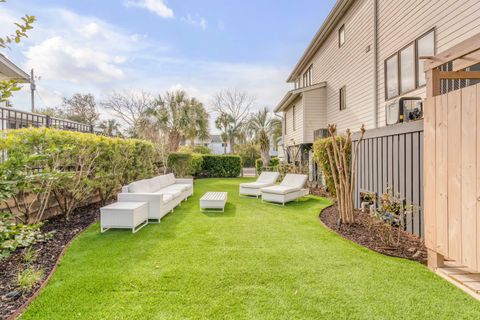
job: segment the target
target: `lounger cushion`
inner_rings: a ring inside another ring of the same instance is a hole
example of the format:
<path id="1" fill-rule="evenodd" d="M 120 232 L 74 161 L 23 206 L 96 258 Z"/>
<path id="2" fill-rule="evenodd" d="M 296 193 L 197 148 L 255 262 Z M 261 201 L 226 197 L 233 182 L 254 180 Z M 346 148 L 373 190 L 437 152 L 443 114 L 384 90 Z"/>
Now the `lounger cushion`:
<path id="1" fill-rule="evenodd" d="M 277 172 L 262 172 L 260 176 L 258 178 L 256 182 L 261 183 L 263 183 L 274 184 L 277 180 L 279 176 L 279 173 Z"/>
<path id="2" fill-rule="evenodd" d="M 149 193 L 151 192 L 150 185 L 150 181 L 146 179 L 138 181 L 137 181 L 130 184 L 129 187 L 129 192 L 132 193 Z"/>
<path id="3" fill-rule="evenodd" d="M 303 188 L 308 178 L 307 175 L 295 174 L 287 174 L 280 184 L 282 186 L 294 187 L 299 188 Z"/>
<path id="4" fill-rule="evenodd" d="M 167 194 L 163 194 L 163 203 L 167 203 L 171 201 L 173 199 L 174 199 L 173 195 Z"/>
<path id="5" fill-rule="evenodd" d="M 240 184 L 240 187 L 250 189 L 260 189 L 266 187 L 267 187 L 273 184 L 274 183 L 266 183 L 256 182 L 253 182 L 249 183 L 244 183 Z"/>
<path id="6" fill-rule="evenodd" d="M 275 194 L 284 195 L 301 190 L 301 188 L 299 187 L 293 187 L 278 185 L 279 186 L 274 186 L 263 188 L 261 190 L 262 194 L 263 193 Z"/>

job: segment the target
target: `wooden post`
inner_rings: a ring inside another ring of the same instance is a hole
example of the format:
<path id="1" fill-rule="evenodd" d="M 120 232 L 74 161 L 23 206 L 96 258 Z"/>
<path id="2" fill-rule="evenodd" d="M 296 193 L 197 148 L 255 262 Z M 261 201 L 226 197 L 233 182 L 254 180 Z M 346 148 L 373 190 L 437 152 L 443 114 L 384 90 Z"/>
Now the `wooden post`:
<path id="1" fill-rule="evenodd" d="M 428 268 L 434 271 L 436 269 L 444 266 L 444 259 L 443 255 L 440 254 L 431 249 L 427 249 L 428 261 Z"/>
<path id="2" fill-rule="evenodd" d="M 427 92 L 427 97 L 430 98 L 434 97 L 440 94 L 440 82 L 439 71 L 436 67 L 435 69 L 431 69 L 427 71 L 426 72 Z"/>

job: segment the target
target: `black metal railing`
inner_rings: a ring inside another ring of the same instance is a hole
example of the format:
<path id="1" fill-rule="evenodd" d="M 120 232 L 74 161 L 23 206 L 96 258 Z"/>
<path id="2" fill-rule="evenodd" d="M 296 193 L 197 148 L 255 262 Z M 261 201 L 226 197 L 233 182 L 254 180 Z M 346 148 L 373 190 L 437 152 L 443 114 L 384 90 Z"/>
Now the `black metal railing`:
<path id="1" fill-rule="evenodd" d="M 64 130 L 81 132 L 86 133 L 102 133 L 102 131 L 94 126 L 69 120 L 56 118 L 45 115 L 27 112 L 10 108 L 0 107 L 0 130 L 15 129 L 31 127 L 46 127 Z"/>

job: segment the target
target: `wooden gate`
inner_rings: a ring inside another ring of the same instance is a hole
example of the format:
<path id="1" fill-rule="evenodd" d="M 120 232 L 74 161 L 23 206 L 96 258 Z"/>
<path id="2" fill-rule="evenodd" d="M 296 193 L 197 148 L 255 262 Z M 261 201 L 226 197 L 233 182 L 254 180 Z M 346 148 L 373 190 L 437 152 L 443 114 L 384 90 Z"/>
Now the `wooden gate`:
<path id="1" fill-rule="evenodd" d="M 425 239 L 429 255 L 429 267 L 434 268 L 441 267 L 445 259 L 453 260 L 475 271 L 480 271 L 480 84 L 475 84 L 474 79 L 480 79 L 480 73 L 476 71 L 467 71 L 470 66 L 480 63 L 480 34 L 434 57 L 426 57 L 425 69 L 427 77 L 427 99 L 425 105 L 424 135 L 425 213 Z M 470 86 L 441 95 L 441 79 L 464 79 Z M 441 71 L 446 62 L 453 66 L 451 71 Z"/>

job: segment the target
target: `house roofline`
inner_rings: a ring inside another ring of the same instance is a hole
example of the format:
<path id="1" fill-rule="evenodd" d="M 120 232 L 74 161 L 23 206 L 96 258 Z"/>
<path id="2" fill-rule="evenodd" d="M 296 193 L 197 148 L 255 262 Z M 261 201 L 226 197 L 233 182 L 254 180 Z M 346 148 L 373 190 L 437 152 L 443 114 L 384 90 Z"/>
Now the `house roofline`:
<path id="1" fill-rule="evenodd" d="M 0 65 L 2 65 L 6 67 L 13 75 L 12 80 L 15 80 L 23 82 L 30 82 L 30 76 L 19 67 L 16 65 L 11 61 L 4 56 L 4 55 L 0 54 Z"/>
<path id="2" fill-rule="evenodd" d="M 321 46 L 339 21 L 355 1 L 356 0 L 337 0 L 336 4 L 331 11 L 322 25 L 317 32 L 307 48 L 289 76 L 286 82 L 294 82 L 297 77 L 300 76 L 301 70 L 303 70 L 311 59 Z"/>
<path id="3" fill-rule="evenodd" d="M 282 99 L 274 110 L 275 113 L 280 112 L 281 112 L 293 101 L 300 95 L 306 92 L 325 87 L 326 86 L 326 82 L 323 82 L 310 86 L 302 88 L 289 91 L 286 94 Z"/>

